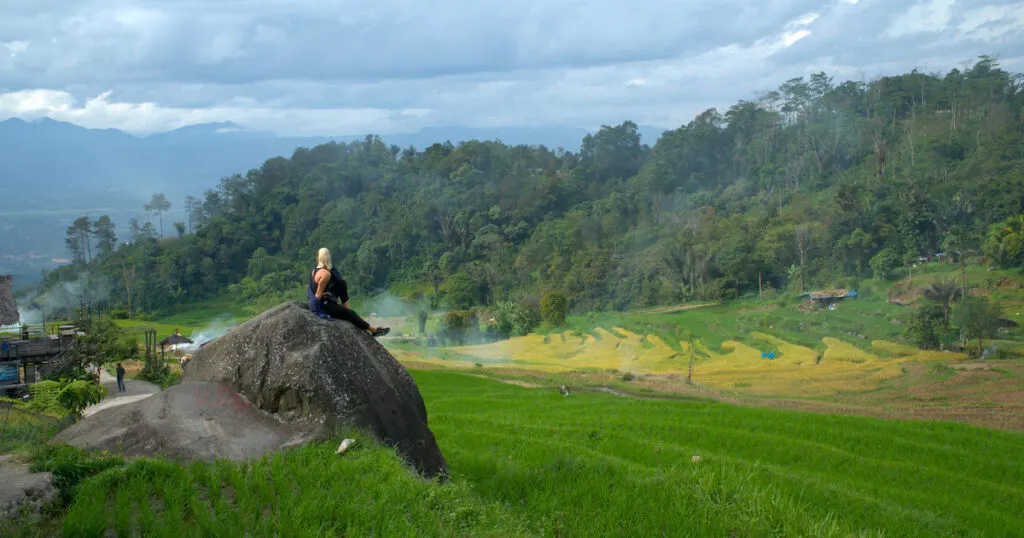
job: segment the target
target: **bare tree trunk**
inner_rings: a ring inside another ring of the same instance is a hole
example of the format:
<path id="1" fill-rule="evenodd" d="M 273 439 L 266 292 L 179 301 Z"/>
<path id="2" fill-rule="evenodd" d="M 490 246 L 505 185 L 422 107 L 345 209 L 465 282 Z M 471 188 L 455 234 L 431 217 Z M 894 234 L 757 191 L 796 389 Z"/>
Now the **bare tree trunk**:
<path id="1" fill-rule="evenodd" d="M 795 237 L 800 260 L 800 290 L 802 294 L 805 290 L 805 264 L 807 251 L 809 247 L 811 236 L 810 229 L 807 224 L 803 224 L 796 227 L 795 232 Z"/>
<path id="2" fill-rule="evenodd" d="M 965 253 L 961 252 L 960 257 L 961 279 L 961 300 L 964 301 L 966 300 L 966 268 Z"/>
<path id="3" fill-rule="evenodd" d="M 123 270 L 125 287 L 126 288 L 128 307 L 128 319 L 132 320 L 132 294 L 135 277 L 135 267 L 133 266 L 130 271 L 126 268 Z"/>
<path id="4" fill-rule="evenodd" d="M 912 132 L 908 132 L 908 141 L 910 150 L 911 164 L 911 169 L 916 165 L 915 152 L 914 137 Z"/>

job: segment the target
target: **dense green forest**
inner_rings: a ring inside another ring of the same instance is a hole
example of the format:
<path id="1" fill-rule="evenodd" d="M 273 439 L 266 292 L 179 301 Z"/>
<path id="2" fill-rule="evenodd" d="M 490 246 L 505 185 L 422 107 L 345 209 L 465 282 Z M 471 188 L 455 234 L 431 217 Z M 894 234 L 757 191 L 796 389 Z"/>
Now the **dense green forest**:
<path id="1" fill-rule="evenodd" d="M 160 217 L 171 203 L 158 194 L 146 209 L 157 218 L 117 233 L 108 219 L 80 219 L 66 231 L 75 263 L 45 275 L 42 290 L 87 276 L 108 282 L 110 307 L 152 313 L 178 304 L 231 294 L 242 302 L 299 297 L 319 247 L 327 246 L 356 295 L 383 291 L 432 300 L 436 307 L 460 308 L 561 291 L 573 310 L 620 309 L 689 300 L 728 298 L 771 289 L 795 291 L 833 285 L 857 286 L 861 279 L 887 276 L 893 269 L 942 252 L 953 259 L 966 252 L 1007 268 L 1024 264 L 1024 94 L 1021 75 L 1002 70 L 993 58 L 983 57 L 969 67 L 940 75 L 916 71 L 871 82 L 837 82 L 824 73 L 790 80 L 754 101 L 740 101 L 724 112 L 708 109 L 687 125 L 666 132 L 650 147 L 641 141 L 631 121 L 585 136 L 578 151 L 506 145 L 498 141 L 435 144 L 422 150 L 387 145 L 378 137 L 297 149 L 290 159 L 276 158 L 245 174 L 222 179 L 217 187 L 185 201 L 188 222 L 164 223 Z"/>

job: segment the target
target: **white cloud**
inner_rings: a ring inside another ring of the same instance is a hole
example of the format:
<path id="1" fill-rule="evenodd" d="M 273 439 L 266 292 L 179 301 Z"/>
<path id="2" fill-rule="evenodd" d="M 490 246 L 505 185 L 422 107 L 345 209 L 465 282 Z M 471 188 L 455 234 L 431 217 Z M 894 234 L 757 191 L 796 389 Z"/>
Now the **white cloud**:
<path id="1" fill-rule="evenodd" d="M 928 0 L 928 1 L 915 5 L 907 10 L 900 16 L 893 20 L 884 34 L 892 39 L 924 33 L 938 33 L 944 31 L 950 24 L 953 18 L 953 7 L 957 0 Z"/>
<path id="2" fill-rule="evenodd" d="M 958 39 L 973 39 L 992 42 L 1002 39 L 1013 34 L 1021 34 L 1024 30 L 1024 2 L 998 6 L 986 6 L 965 12 L 962 19 L 957 26 Z"/>
<path id="3" fill-rule="evenodd" d="M 809 30 L 804 29 L 793 32 L 788 32 L 783 35 L 783 42 L 784 46 L 788 47 L 793 45 L 798 41 L 812 34 Z"/>
<path id="4" fill-rule="evenodd" d="M 818 19 L 820 15 L 816 12 L 811 12 L 813 13 L 808 13 L 794 20 L 793 24 L 797 26 L 807 26 L 811 25 L 814 21 Z"/>
<path id="5" fill-rule="evenodd" d="M 19 53 L 23 52 L 29 47 L 30 43 L 28 41 L 24 41 L 16 40 L 18 41 L 13 41 L 2 43 L 4 47 L 8 50 L 10 57 L 12 58 L 16 57 Z"/>
<path id="6" fill-rule="evenodd" d="M 39 90 L 13 93 L 0 97 L 0 115 L 28 117 L 42 115 L 91 127 L 116 127 L 130 132 L 143 133 L 172 129 L 194 123 L 231 121 L 257 129 L 265 129 L 293 135 L 408 132 L 432 124 L 463 124 L 475 126 L 538 126 L 546 123 L 590 128 L 627 119 L 664 128 L 676 127 L 710 106 L 730 104 L 710 100 L 723 97 L 712 91 L 699 91 L 699 85 L 717 80 L 751 77 L 753 65 L 766 68 L 772 55 L 811 34 L 807 29 L 780 32 L 746 46 L 731 44 L 690 57 L 626 62 L 614 65 L 565 69 L 524 70 L 503 74 L 447 76 L 421 80 L 331 85 L 280 81 L 276 84 L 285 96 L 260 100 L 229 94 L 233 86 L 226 87 L 222 99 L 207 107 L 162 106 L 153 101 L 124 102 L 113 99 L 108 90 L 79 104 L 70 93 Z M 316 107 L 312 99 L 294 91 L 296 86 L 323 93 L 334 93 L 350 103 L 366 102 L 388 91 L 408 96 L 403 103 L 393 103 L 389 106 L 351 106 Z M 788 28 L 810 24 L 816 17 L 803 16 L 783 25 Z M 210 94 L 214 89 L 200 86 L 187 91 Z M 743 86 L 733 85 L 732 96 L 742 97 Z"/>
<path id="7" fill-rule="evenodd" d="M 21 117 L 25 118 L 40 117 L 65 111 L 74 105 L 75 101 L 74 97 L 64 91 L 45 90 L 27 90 L 0 94 L 0 114 L 9 117 Z"/>
<path id="8" fill-rule="evenodd" d="M 112 101 L 110 92 L 105 92 L 80 104 L 70 93 L 51 90 L 30 90 L 0 94 L 0 118 L 17 117 L 28 119 L 42 117 L 74 123 L 89 128 L 118 128 L 130 133 L 141 134 L 171 130 L 192 124 L 235 121 L 241 120 L 246 126 L 258 129 L 291 131 L 289 134 L 322 134 L 340 127 L 345 132 L 394 132 L 390 125 L 399 125 L 411 118 L 424 117 L 430 110 L 417 109 L 387 110 L 367 108 L 297 109 L 279 109 L 254 106 L 241 108 L 226 106 L 195 108 L 164 107 L 151 102 L 131 103 Z"/>
<path id="9" fill-rule="evenodd" d="M 340 134 L 405 132 L 432 125 L 593 127 L 629 120 L 660 127 L 676 127 L 710 106 L 723 107 L 821 67 L 842 78 L 897 72 L 926 64 L 932 69 L 946 69 L 984 53 L 1009 58 L 1023 56 L 1024 3 L 989 0 L 706 0 L 685 2 L 661 0 L 630 4 L 615 0 L 521 0 L 439 0 L 430 3 L 396 0 L 360 4 L 339 0 L 1 0 L 0 11 L 0 93 L 0 117 L 51 117 L 88 126 L 123 128 L 141 134 L 199 122 L 227 121 L 286 134 Z"/>

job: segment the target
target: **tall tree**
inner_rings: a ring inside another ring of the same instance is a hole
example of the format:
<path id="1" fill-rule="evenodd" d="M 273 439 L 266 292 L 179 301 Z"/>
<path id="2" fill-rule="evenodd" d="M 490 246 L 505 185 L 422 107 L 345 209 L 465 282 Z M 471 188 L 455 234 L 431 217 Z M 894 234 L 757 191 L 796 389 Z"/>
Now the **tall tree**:
<path id="1" fill-rule="evenodd" d="M 581 150 L 581 164 L 592 172 L 597 182 L 613 179 L 624 179 L 634 176 L 642 165 L 647 150 L 641 144 L 640 136 L 637 131 L 637 125 L 629 120 L 617 126 L 604 126 L 594 135 L 587 134 L 583 140 Z"/>
<path id="2" fill-rule="evenodd" d="M 163 193 L 158 193 L 153 195 L 149 203 L 145 204 L 144 208 L 146 211 L 156 213 L 160 220 L 160 237 L 163 237 L 162 217 L 163 213 L 171 209 L 171 203 Z"/>
<path id="3" fill-rule="evenodd" d="M 948 331 L 949 325 L 949 319 L 950 305 L 961 294 L 961 285 L 954 279 L 935 281 L 924 289 L 924 297 L 934 302 L 941 306 L 943 315 L 943 329 Z"/>
<path id="4" fill-rule="evenodd" d="M 67 229 L 65 243 L 72 255 L 72 259 L 76 262 L 87 263 L 91 262 L 91 253 L 92 223 L 86 215 L 75 220 Z"/>
<path id="5" fill-rule="evenodd" d="M 123 265 L 121 269 L 123 282 L 126 291 L 127 301 L 127 307 L 128 319 L 132 319 L 132 298 L 135 287 L 136 275 L 136 269 L 134 265 L 129 266 Z"/>
<path id="6" fill-rule="evenodd" d="M 130 231 L 131 237 L 133 242 L 137 242 L 141 236 L 141 227 L 142 227 L 140 219 L 137 217 L 130 217 Z"/>
<path id="7" fill-rule="evenodd" d="M 815 228 L 810 225 L 805 223 L 799 225 L 794 228 L 794 237 L 796 248 L 798 253 L 799 265 L 800 291 L 802 294 L 805 290 L 806 268 L 806 263 L 809 250 L 813 247 L 815 236 Z"/>
<path id="8" fill-rule="evenodd" d="M 201 221 L 202 203 L 200 200 L 192 196 L 187 196 L 185 199 L 185 208 L 187 215 L 187 221 L 188 233 L 192 233 L 198 228 Z"/>
<path id="9" fill-rule="evenodd" d="M 115 225 L 108 215 L 102 215 L 94 222 L 92 231 L 93 235 L 96 240 L 97 252 L 97 257 L 105 257 L 111 254 L 116 248 L 117 242 L 115 231 Z"/>

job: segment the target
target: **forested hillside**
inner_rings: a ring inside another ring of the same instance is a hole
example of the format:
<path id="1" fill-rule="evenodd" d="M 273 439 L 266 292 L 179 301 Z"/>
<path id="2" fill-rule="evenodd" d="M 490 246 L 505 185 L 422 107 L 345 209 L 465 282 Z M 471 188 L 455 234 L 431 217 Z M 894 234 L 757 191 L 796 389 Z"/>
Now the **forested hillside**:
<path id="1" fill-rule="evenodd" d="M 217 188 L 187 202 L 190 222 L 154 224 L 115 232 L 82 219 L 67 232 L 77 263 L 46 275 L 43 288 L 77 279 L 83 271 L 110 282 L 110 306 L 127 306 L 129 290 L 133 311 L 150 311 L 231 292 L 242 301 L 301 290 L 320 246 L 331 248 L 335 262 L 358 295 L 386 289 L 402 295 L 419 294 L 441 306 L 462 307 L 559 289 L 575 310 L 627 308 L 693 299 L 727 298 L 770 288 L 796 290 L 832 285 L 850 285 L 936 253 L 974 252 L 1004 266 L 1020 266 L 1024 257 L 1024 101 L 1021 76 L 1004 70 L 985 56 L 971 67 L 942 74 L 915 72 L 869 82 L 837 82 L 824 73 L 788 81 L 755 101 L 742 101 L 723 111 L 711 109 L 655 141 L 641 141 L 631 121 L 585 137 L 577 153 L 484 141 L 433 145 L 422 150 L 386 145 L 378 138 L 297 150 L 290 159 L 276 158 L 247 173 L 223 179 Z"/>

